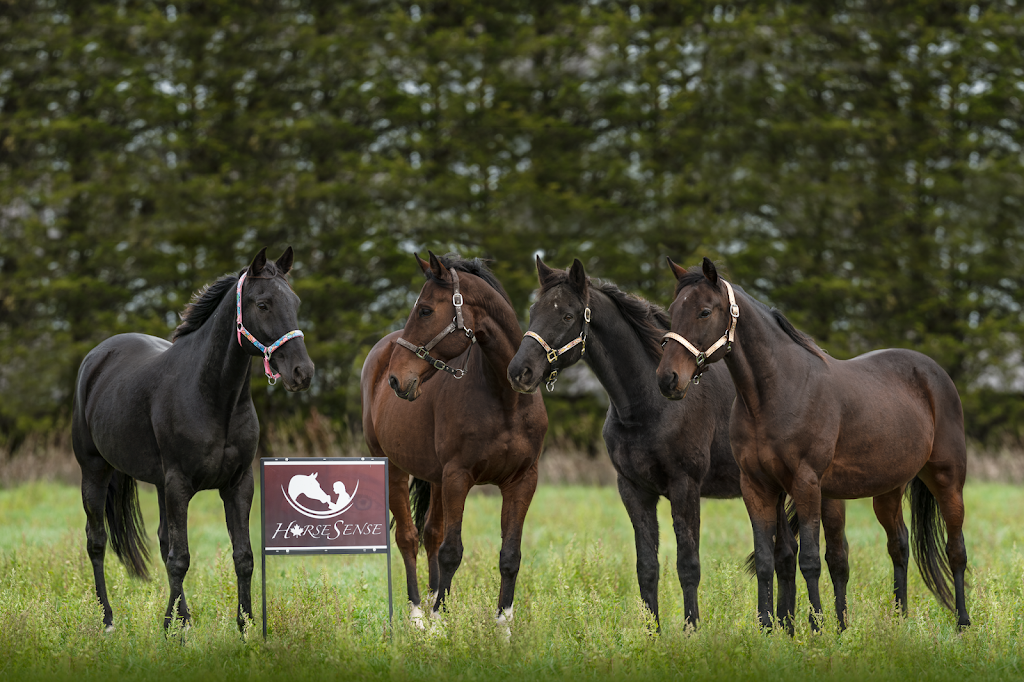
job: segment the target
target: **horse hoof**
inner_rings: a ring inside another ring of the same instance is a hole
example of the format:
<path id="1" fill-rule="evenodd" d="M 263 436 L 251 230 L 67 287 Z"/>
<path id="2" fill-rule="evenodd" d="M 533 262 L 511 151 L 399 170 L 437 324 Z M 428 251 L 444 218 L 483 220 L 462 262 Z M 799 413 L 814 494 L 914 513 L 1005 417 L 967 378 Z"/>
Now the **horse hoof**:
<path id="1" fill-rule="evenodd" d="M 424 630 L 423 617 L 423 611 L 419 606 L 413 605 L 410 610 L 410 620 L 415 627 L 420 630 Z"/>
<path id="2" fill-rule="evenodd" d="M 496 625 L 500 636 L 507 645 L 511 640 L 511 633 L 510 624 L 513 619 L 513 607 L 511 606 L 506 609 L 501 609 L 496 617 Z"/>
<path id="3" fill-rule="evenodd" d="M 113 624 L 110 624 L 105 626 L 104 631 L 105 634 L 109 634 L 114 632 L 116 628 Z"/>

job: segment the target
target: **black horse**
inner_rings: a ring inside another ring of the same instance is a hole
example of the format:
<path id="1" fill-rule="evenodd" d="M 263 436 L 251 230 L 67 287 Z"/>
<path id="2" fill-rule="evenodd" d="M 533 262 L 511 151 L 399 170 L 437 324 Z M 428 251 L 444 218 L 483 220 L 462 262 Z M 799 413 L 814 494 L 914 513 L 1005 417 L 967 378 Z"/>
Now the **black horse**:
<path id="1" fill-rule="evenodd" d="M 683 593 L 686 624 L 696 626 L 699 619 L 697 592 L 699 582 L 700 497 L 740 498 L 740 473 L 729 443 L 729 418 L 736 391 L 727 372 L 712 365 L 685 401 L 665 401 L 657 383 L 656 370 L 662 355 L 662 338 L 670 325 L 666 312 L 658 306 L 626 294 L 610 283 L 598 283 L 587 277 L 578 259 L 568 271 L 553 270 L 536 258 L 541 288 L 531 313 L 528 335 L 508 368 L 508 379 L 517 391 L 535 392 L 543 381 L 553 383 L 559 371 L 583 359 L 605 388 L 611 401 L 602 433 L 617 476 L 619 493 L 634 527 L 637 557 L 637 577 L 642 598 L 653 615 L 658 619 L 659 533 L 656 509 L 659 496 L 670 500 L 677 545 L 677 569 Z M 795 608 L 796 542 L 789 517 L 780 500 L 777 510 L 779 532 L 775 548 L 775 566 L 779 580 L 778 615 L 790 625 Z M 842 526 L 825 515 L 826 537 L 837 569 L 845 565 L 847 553 Z M 837 610 L 845 612 L 845 599 L 837 581 Z M 842 515 L 841 502 L 827 511 Z M 838 535 L 828 535 L 838 526 Z"/>
<path id="2" fill-rule="evenodd" d="M 72 434 L 74 451 L 82 470 L 82 496 L 87 519 L 87 548 L 94 570 L 96 594 L 103 607 L 106 630 L 113 630 L 113 617 L 106 591 L 103 563 L 109 527 L 111 545 L 132 576 L 147 578 L 148 547 L 137 495 L 136 479 L 156 485 L 160 517 L 158 539 L 171 586 L 164 622 L 165 629 L 171 622 L 175 602 L 183 625 L 191 619 L 183 592 L 183 581 L 190 562 L 187 534 L 187 504 L 198 490 L 218 489 L 224 504 L 238 585 L 238 628 L 251 616 L 251 579 L 254 565 L 249 536 L 249 517 L 254 489 L 252 465 L 259 436 L 259 424 L 250 394 L 251 357 L 262 356 L 271 383 L 282 374 L 287 391 L 307 390 L 315 370 L 297 328 L 298 298 L 285 279 L 294 259 L 290 246 L 276 262 L 267 262 L 265 248 L 239 276 L 227 275 L 200 291 L 185 310 L 171 341 L 140 334 L 121 334 L 103 341 L 86 356 L 79 370 L 74 400 Z"/>

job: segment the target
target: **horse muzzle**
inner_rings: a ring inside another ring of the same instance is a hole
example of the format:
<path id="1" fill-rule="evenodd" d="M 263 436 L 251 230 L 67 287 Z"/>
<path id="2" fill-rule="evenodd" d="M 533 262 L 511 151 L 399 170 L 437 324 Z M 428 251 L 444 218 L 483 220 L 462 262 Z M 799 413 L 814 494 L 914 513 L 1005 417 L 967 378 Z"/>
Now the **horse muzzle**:
<path id="1" fill-rule="evenodd" d="M 537 393 L 541 383 L 541 375 L 534 372 L 528 363 L 523 363 L 517 362 L 517 358 L 514 357 L 507 370 L 507 377 L 513 390 L 520 393 L 529 394 Z"/>
<path id="2" fill-rule="evenodd" d="M 418 377 L 414 377 L 403 386 L 399 381 L 396 376 L 392 374 L 388 379 L 388 385 L 394 392 L 396 396 L 404 400 L 411 401 L 415 400 L 421 393 Z"/>

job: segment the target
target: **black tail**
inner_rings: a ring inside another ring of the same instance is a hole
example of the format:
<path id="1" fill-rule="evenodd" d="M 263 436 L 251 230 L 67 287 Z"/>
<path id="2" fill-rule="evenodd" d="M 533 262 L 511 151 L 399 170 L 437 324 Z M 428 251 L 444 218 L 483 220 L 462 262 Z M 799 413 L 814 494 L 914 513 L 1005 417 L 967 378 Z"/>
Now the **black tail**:
<path id="1" fill-rule="evenodd" d="M 424 480 L 413 477 L 410 486 L 410 502 L 414 524 L 419 535 L 421 544 L 422 544 L 422 535 L 428 509 L 430 502 L 430 490 L 431 484 Z M 396 525 L 396 521 L 393 516 L 390 524 L 390 528 L 394 529 Z"/>
<path id="2" fill-rule="evenodd" d="M 422 544 L 423 534 L 424 527 L 430 502 L 431 484 L 424 480 L 413 478 L 410 488 L 410 498 L 413 520 Z"/>
<path id="3" fill-rule="evenodd" d="M 915 477 L 908 486 L 907 493 L 909 497 L 911 510 L 911 544 L 915 560 L 918 565 L 922 579 L 926 585 L 946 608 L 954 611 L 954 599 L 949 586 L 952 579 L 952 573 L 945 550 L 946 530 L 935 497 L 920 478 Z"/>
<path id="4" fill-rule="evenodd" d="M 799 521 L 796 510 L 795 501 L 791 498 L 787 498 L 786 506 L 786 510 L 789 526 L 795 536 L 799 539 Z M 754 553 L 752 551 L 745 560 L 744 568 L 747 574 L 752 577 L 756 576 L 756 570 Z"/>
<path id="5" fill-rule="evenodd" d="M 149 547 L 142 514 L 139 506 L 136 481 L 126 474 L 115 472 L 109 482 L 105 507 L 107 528 L 111 546 L 131 576 L 148 580 Z"/>

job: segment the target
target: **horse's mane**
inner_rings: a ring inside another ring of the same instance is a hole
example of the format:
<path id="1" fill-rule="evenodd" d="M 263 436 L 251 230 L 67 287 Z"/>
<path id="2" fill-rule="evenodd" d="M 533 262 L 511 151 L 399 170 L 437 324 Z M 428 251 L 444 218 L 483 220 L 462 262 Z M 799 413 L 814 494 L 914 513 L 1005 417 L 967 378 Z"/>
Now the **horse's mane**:
<path id="1" fill-rule="evenodd" d="M 670 321 L 667 312 L 659 306 L 637 296 L 624 292 L 613 283 L 588 277 L 588 285 L 611 299 L 637 336 L 646 352 L 656 361 L 660 361 L 662 354 L 662 340 L 664 333 L 670 328 Z M 556 286 L 568 283 L 568 273 L 563 270 L 552 270 L 546 279 L 541 282 L 540 295 Z"/>
<path id="2" fill-rule="evenodd" d="M 227 291 L 235 287 L 240 275 L 227 274 L 221 277 L 212 284 L 208 284 L 193 294 L 192 298 L 180 314 L 181 322 L 175 329 L 171 338 L 172 343 L 178 339 L 199 329 L 217 308 Z"/>
<path id="3" fill-rule="evenodd" d="M 514 307 L 508 295 L 500 283 L 487 266 L 488 260 L 479 258 L 465 259 L 456 253 L 452 252 L 442 256 L 437 256 L 438 260 L 447 268 L 474 275 L 480 278 L 500 294 L 510 307 Z M 431 270 L 427 269 L 425 274 L 427 279 L 441 286 L 452 288 L 452 282 L 442 280 L 434 275 Z"/>
<path id="4" fill-rule="evenodd" d="M 775 308 L 767 305 L 748 295 L 748 298 L 756 304 L 766 313 L 773 318 L 776 323 L 793 341 L 806 350 L 822 359 L 825 359 L 825 353 L 813 340 L 809 335 L 795 328 L 782 312 Z M 675 292 L 676 297 L 684 287 L 698 284 L 705 279 L 701 266 L 690 267 L 678 280 Z M 733 284 L 734 289 L 742 290 L 737 285 Z"/>

